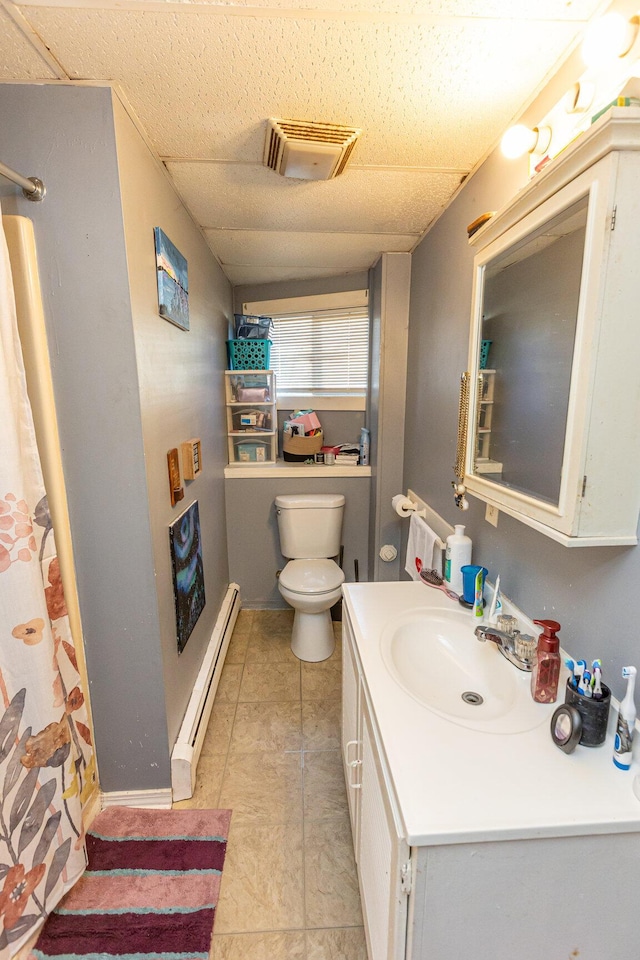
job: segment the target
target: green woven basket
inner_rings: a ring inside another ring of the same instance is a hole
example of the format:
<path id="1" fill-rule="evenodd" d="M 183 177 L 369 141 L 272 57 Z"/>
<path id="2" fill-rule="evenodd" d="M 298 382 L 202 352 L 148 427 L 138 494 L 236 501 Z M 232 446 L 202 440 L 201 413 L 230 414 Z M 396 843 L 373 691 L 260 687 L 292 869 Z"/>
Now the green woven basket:
<path id="1" fill-rule="evenodd" d="M 227 341 L 229 361 L 229 370 L 269 370 L 271 340 L 253 339 L 244 339 L 242 340 L 231 340 Z"/>

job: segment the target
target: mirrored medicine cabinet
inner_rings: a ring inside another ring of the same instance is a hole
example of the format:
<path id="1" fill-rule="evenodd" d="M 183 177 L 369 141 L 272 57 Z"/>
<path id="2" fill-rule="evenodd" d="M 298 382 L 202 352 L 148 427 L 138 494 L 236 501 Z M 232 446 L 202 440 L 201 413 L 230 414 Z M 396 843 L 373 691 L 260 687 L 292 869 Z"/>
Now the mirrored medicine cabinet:
<path id="1" fill-rule="evenodd" d="M 636 544 L 640 496 L 640 190 L 640 109 L 614 108 L 551 163 L 469 241 L 479 248 L 475 259 L 466 407 L 460 438 L 464 445 L 464 483 L 468 492 L 567 546 Z"/>

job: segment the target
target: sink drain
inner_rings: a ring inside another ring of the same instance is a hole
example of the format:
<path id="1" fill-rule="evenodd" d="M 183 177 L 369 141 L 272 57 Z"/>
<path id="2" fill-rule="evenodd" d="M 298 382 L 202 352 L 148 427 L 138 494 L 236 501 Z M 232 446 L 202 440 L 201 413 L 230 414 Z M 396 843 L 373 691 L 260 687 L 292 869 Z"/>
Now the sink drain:
<path id="1" fill-rule="evenodd" d="M 472 691 L 465 691 L 461 696 L 462 700 L 466 703 L 473 705 L 481 705 L 484 701 L 483 697 L 479 693 Z"/>

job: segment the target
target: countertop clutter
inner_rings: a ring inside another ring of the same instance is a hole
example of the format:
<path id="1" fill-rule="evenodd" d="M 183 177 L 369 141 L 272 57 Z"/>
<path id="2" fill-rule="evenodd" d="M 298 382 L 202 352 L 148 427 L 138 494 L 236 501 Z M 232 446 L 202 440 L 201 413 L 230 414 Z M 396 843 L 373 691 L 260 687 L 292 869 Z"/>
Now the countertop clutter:
<path id="1" fill-rule="evenodd" d="M 456 610 L 456 617 L 468 615 L 470 636 L 475 626 L 472 615 L 438 591 L 431 590 L 418 582 L 348 584 L 344 586 L 345 630 L 350 629 L 382 743 L 407 840 L 411 846 L 453 844 L 479 841 L 561 837 L 640 832 L 640 803 L 631 786 L 640 767 L 637 753 L 640 737 L 636 736 L 634 758 L 630 771 L 617 770 L 612 761 L 613 746 L 618 704 L 612 704 L 606 739 L 601 747 L 578 746 L 569 756 L 556 747 L 551 738 L 550 721 L 556 707 L 562 702 L 567 673 L 564 667 L 556 704 L 533 704 L 540 716 L 533 728 L 521 733 L 485 732 L 469 728 L 426 707 L 399 685 L 384 663 L 382 645 L 385 628 L 410 612 L 429 616 L 429 611 Z M 516 681 L 528 689 L 531 676 L 519 673 L 490 645 L 497 667 L 513 670 Z M 533 623 L 505 599 L 505 612 L 515 614 L 526 633 L 536 633 Z"/>

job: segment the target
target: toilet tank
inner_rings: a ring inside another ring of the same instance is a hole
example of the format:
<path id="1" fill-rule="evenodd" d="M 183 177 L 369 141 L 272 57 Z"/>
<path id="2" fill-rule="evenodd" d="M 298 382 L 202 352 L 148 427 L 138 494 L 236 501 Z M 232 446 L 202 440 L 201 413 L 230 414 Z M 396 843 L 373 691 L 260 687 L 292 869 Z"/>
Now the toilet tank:
<path id="1" fill-rule="evenodd" d="M 312 559 L 331 558 L 337 556 L 340 550 L 342 522 L 345 498 L 342 494 L 277 495 L 275 502 L 278 523 L 281 553 L 286 557 L 293 559 Z"/>

